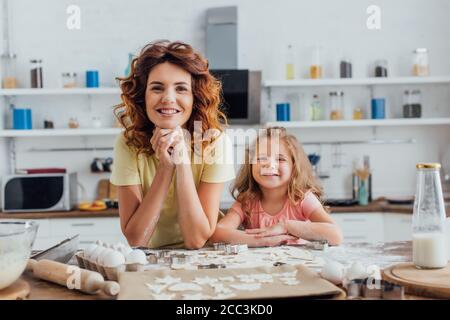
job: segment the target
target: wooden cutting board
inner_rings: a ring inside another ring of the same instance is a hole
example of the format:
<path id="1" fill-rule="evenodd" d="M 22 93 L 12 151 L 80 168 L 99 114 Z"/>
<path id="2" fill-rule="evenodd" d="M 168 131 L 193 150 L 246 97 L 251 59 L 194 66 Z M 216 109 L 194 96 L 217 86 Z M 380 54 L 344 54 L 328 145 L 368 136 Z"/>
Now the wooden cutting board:
<path id="1" fill-rule="evenodd" d="M 403 263 L 395 265 L 383 270 L 383 279 L 401 285 L 405 287 L 405 293 L 434 298 L 438 298 L 450 299 L 450 262 L 445 268 L 439 269 L 428 269 L 428 270 L 416 268 L 413 263 Z"/>
<path id="2" fill-rule="evenodd" d="M 181 282 L 193 283 L 192 281 L 197 277 L 205 277 L 216 278 L 229 276 L 234 277 L 235 281 L 230 282 L 226 281 L 220 281 L 223 285 L 230 288 L 229 284 L 242 284 L 236 276 L 246 274 L 269 274 L 290 272 L 297 270 L 296 278 L 301 283 L 294 285 L 284 285 L 277 277 L 273 277 L 273 283 L 262 283 L 260 289 L 253 291 L 237 290 L 233 289 L 233 293 L 237 294 L 230 299 L 254 299 L 277 298 L 307 298 L 305 297 L 342 299 L 346 296 L 344 291 L 331 283 L 323 279 L 313 271 L 303 266 L 285 266 L 273 267 L 243 268 L 188 270 L 149 270 L 142 272 L 125 272 L 119 274 L 119 282 L 121 289 L 118 298 L 120 300 L 148 300 L 156 298 L 149 289 L 146 284 L 156 284 L 155 279 L 170 276 L 176 278 L 181 278 Z M 190 291 L 178 292 L 172 292 L 164 288 L 164 293 L 169 294 L 173 294 L 173 299 L 183 299 L 183 294 L 192 293 L 199 293 Z M 208 285 L 201 285 L 202 289 L 201 293 L 207 296 L 212 297 L 216 295 L 212 287 Z"/>
<path id="3" fill-rule="evenodd" d="M 30 292 L 30 288 L 29 284 L 25 281 L 21 279 L 19 279 L 10 286 L 4 289 L 0 290 L 0 300 L 21 300 L 26 299 Z"/>

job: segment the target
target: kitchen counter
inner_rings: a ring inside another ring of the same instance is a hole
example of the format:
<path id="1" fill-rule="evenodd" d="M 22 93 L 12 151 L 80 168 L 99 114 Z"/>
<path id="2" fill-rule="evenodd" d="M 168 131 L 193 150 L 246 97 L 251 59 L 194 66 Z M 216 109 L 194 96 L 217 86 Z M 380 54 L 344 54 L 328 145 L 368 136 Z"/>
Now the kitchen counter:
<path id="1" fill-rule="evenodd" d="M 382 269 L 391 264 L 400 262 L 411 261 L 412 249 L 412 243 L 408 241 L 406 242 L 398 242 L 371 244 L 357 244 L 345 245 L 338 247 L 332 247 L 327 251 L 319 255 L 331 256 L 334 260 L 353 261 L 361 256 L 369 257 L 370 261 L 361 261 L 365 264 L 373 263 L 378 264 Z M 21 278 L 30 284 L 31 288 L 29 300 L 45 300 L 49 299 L 56 300 L 60 299 L 79 300 L 96 300 L 115 299 L 102 294 L 90 295 L 79 292 L 67 289 L 61 286 L 41 280 L 35 279 L 28 273 L 24 273 Z M 427 299 L 421 297 L 406 295 L 404 299 Z"/>

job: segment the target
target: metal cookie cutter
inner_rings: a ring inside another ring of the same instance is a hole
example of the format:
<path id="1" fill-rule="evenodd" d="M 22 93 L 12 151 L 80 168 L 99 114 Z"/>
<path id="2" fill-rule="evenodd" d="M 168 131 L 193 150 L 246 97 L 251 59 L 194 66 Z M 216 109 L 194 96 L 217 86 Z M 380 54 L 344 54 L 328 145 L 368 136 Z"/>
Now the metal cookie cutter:
<path id="1" fill-rule="evenodd" d="M 384 299 L 391 300 L 404 300 L 404 287 L 382 280 L 378 280 L 371 278 L 367 278 L 365 279 L 355 279 L 349 282 L 347 286 L 347 296 L 350 298 Z"/>
<path id="2" fill-rule="evenodd" d="M 248 246 L 246 244 L 242 244 L 232 245 L 228 244 L 227 246 L 226 244 L 225 253 L 228 254 L 237 254 L 248 250 Z"/>
<path id="3" fill-rule="evenodd" d="M 311 242 L 306 244 L 306 247 L 315 250 L 326 250 L 328 247 L 328 241 L 326 240 L 314 240 L 316 241 L 311 241 Z"/>
<path id="4" fill-rule="evenodd" d="M 198 264 L 198 269 L 215 269 L 226 268 L 226 265 L 224 264 L 217 264 L 211 263 L 213 264 L 199 265 Z"/>
<path id="5" fill-rule="evenodd" d="M 150 264 L 157 264 L 158 262 L 158 256 L 156 254 L 152 253 L 151 253 L 147 255 L 147 259 Z"/>
<path id="6" fill-rule="evenodd" d="M 192 257 L 191 255 L 181 254 L 175 254 L 171 256 L 171 263 L 174 264 L 184 264 L 191 263 L 192 261 Z"/>
<path id="7" fill-rule="evenodd" d="M 217 251 L 225 251 L 226 249 L 227 244 L 225 243 L 213 243 L 214 250 Z"/>

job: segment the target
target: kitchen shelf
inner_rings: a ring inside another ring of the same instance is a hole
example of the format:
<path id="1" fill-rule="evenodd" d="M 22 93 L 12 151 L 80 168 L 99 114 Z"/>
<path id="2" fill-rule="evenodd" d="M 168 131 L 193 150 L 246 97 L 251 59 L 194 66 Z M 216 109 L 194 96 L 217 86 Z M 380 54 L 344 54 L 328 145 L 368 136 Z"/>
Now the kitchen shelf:
<path id="1" fill-rule="evenodd" d="M 398 77 L 376 78 L 360 78 L 342 79 L 338 78 L 334 79 L 333 78 L 327 79 L 309 79 L 287 80 L 268 80 L 263 83 L 263 86 L 267 88 L 278 87 L 306 87 L 329 86 L 354 86 L 377 85 L 386 85 L 431 84 L 450 84 L 450 76 L 435 76 L 431 77 Z"/>
<path id="2" fill-rule="evenodd" d="M 416 119 L 378 119 L 356 120 L 337 120 L 315 121 L 290 121 L 268 122 L 264 125 L 267 127 L 280 126 L 287 128 L 319 128 L 328 127 L 328 128 L 335 127 L 371 127 L 394 126 L 411 126 L 434 125 L 450 125 L 450 118 L 418 118 Z"/>
<path id="3" fill-rule="evenodd" d="M 120 95 L 122 89 L 115 87 L 101 87 L 99 88 L 58 88 L 48 89 L 44 88 L 40 89 L 29 89 L 25 88 L 9 89 L 0 89 L 0 96 L 24 96 L 47 95 Z"/>
<path id="4" fill-rule="evenodd" d="M 91 136 L 112 135 L 116 135 L 120 133 L 122 129 L 120 128 L 100 128 L 96 129 L 88 128 L 80 128 L 76 129 L 43 129 L 21 130 L 0 130 L 0 137 L 39 137 L 62 136 Z"/>

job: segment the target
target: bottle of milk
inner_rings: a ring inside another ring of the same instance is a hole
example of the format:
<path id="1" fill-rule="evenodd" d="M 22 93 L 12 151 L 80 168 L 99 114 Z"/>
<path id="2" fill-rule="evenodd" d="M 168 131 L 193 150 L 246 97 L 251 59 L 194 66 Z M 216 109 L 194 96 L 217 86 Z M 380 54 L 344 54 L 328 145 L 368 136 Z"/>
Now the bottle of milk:
<path id="1" fill-rule="evenodd" d="M 442 166 L 438 163 L 419 163 L 416 165 L 417 171 L 417 183 L 413 214 L 413 261 L 416 267 L 422 269 L 428 269 L 443 268 L 447 266 L 448 256 L 447 258 L 445 220 L 446 216 L 439 171 Z"/>

